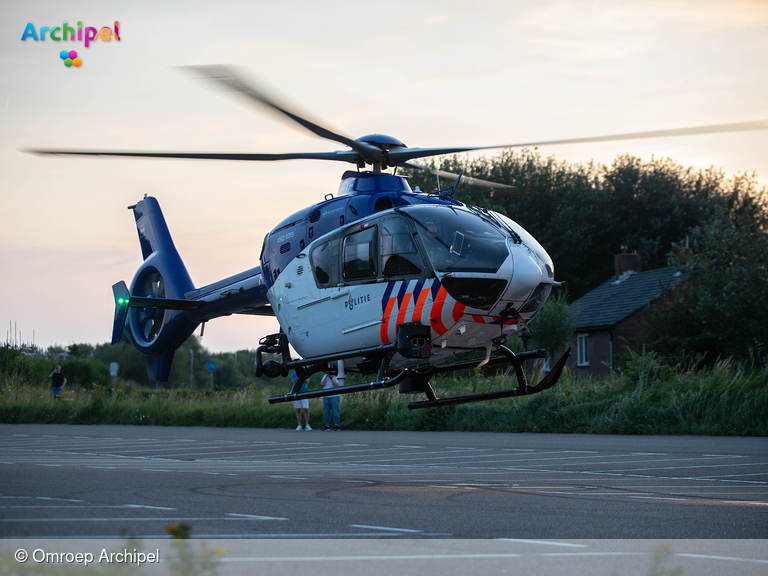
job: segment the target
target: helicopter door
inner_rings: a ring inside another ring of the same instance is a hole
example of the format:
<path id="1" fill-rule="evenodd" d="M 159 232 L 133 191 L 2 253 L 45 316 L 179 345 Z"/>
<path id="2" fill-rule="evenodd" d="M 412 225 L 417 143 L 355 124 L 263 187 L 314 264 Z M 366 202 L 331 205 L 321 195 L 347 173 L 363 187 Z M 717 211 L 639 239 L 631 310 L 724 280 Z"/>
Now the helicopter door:
<path id="1" fill-rule="evenodd" d="M 377 274 L 376 263 L 376 246 L 377 226 L 370 227 L 346 236 L 343 241 L 343 262 L 342 277 L 344 282 L 376 279 Z"/>
<path id="2" fill-rule="evenodd" d="M 427 270 L 423 259 L 413 239 L 413 233 L 405 220 L 400 217 L 389 217 L 384 219 L 381 228 L 381 264 L 382 276 L 387 280 L 393 280 L 408 276 L 423 276 Z"/>

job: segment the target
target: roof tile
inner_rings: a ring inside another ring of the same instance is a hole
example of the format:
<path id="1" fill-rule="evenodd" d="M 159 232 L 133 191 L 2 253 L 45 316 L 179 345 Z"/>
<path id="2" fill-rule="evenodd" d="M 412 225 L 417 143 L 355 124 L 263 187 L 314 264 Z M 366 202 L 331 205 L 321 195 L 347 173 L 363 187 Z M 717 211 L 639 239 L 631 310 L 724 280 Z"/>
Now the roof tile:
<path id="1" fill-rule="evenodd" d="M 632 274 L 618 281 L 614 277 L 604 283 L 578 300 L 571 304 L 572 308 L 577 307 L 579 312 L 575 329 L 580 330 L 591 328 L 614 326 L 642 308 L 647 304 L 661 295 L 664 288 L 672 288 L 679 282 L 687 279 L 688 275 L 678 272 L 674 267 L 669 267 Z"/>

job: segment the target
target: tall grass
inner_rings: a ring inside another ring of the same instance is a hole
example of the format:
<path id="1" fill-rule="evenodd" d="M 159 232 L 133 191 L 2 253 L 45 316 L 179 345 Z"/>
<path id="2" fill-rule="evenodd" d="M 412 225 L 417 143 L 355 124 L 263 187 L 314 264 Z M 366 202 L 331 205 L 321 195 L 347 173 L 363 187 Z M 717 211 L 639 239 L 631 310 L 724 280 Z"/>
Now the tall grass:
<path id="1" fill-rule="evenodd" d="M 768 369 L 747 367 L 725 360 L 705 369 L 676 369 L 659 365 L 654 353 L 634 354 L 623 373 L 611 379 L 584 379 L 565 374 L 553 389 L 533 396 L 414 411 L 407 410 L 407 402 L 421 397 L 399 395 L 395 389 L 345 395 L 341 403 L 342 428 L 364 430 L 435 430 L 628 434 L 768 435 Z M 128 424 L 149 425 L 292 428 L 297 424 L 292 404 L 268 405 L 267 397 L 287 392 L 287 384 L 266 388 L 254 387 L 236 391 L 148 390 L 122 384 L 114 399 L 102 388 L 72 393 L 54 401 L 49 388 L 27 384 L 19 376 L 0 377 L 0 423 Z M 500 390 L 516 386 L 514 375 L 507 372 L 488 377 L 478 373 L 470 377 L 439 377 L 432 382 L 439 397 Z M 311 400 L 310 409 L 312 426 L 321 426 L 321 400 Z"/>

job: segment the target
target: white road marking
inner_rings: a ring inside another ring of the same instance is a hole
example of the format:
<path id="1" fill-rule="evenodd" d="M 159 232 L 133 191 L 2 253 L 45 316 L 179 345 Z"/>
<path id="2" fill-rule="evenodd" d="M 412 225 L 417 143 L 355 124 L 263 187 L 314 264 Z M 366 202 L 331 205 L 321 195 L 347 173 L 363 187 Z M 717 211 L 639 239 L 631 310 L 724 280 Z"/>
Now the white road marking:
<path id="1" fill-rule="evenodd" d="M 51 509 L 64 509 L 79 510 L 95 508 L 104 509 L 144 508 L 148 509 L 167 510 L 176 510 L 176 508 L 159 507 L 155 506 L 129 505 L 87 505 L 79 506 L 73 505 L 69 506 L 57 505 L 29 505 L 27 506 L 0 506 L 0 509 L 36 509 L 40 508 Z"/>
<path id="2" fill-rule="evenodd" d="M 710 475 L 706 477 L 710 478 L 726 478 L 733 477 L 756 476 L 764 476 L 768 475 L 768 471 L 764 472 L 752 473 L 747 474 L 743 473 L 736 474 L 720 475 Z"/>
<path id="3" fill-rule="evenodd" d="M 218 450 L 214 452 L 190 452 L 172 455 L 172 459 L 179 459 L 180 456 L 197 456 L 200 461 L 226 461 L 230 458 L 243 457 L 241 456 L 227 456 L 204 458 L 199 457 L 214 454 L 234 454 L 253 453 L 260 458 L 278 458 L 293 457 L 310 458 L 317 460 L 335 458 L 353 458 L 357 456 L 361 453 L 380 452 L 392 449 L 343 450 L 340 446 L 328 451 L 318 452 L 315 448 L 310 452 L 305 451 L 298 454 L 285 454 L 291 450 L 305 450 L 305 447 L 284 448 L 278 448 L 267 450 L 259 450 L 252 448 L 247 448 L 236 450 Z M 285 462 L 285 460 L 272 460 L 276 462 Z M 152 458 L 159 457 L 159 454 L 151 457 Z M 270 455 L 266 452 L 272 452 Z"/>
<path id="4" fill-rule="evenodd" d="M 82 500 L 68 499 L 47 497 L 21 496 L 0 496 L 0 499 L 35 499 L 51 501 L 55 501 L 74 502 L 78 503 L 83 502 Z"/>
<path id="5" fill-rule="evenodd" d="M 746 466 L 768 466 L 768 462 L 753 462 L 755 463 L 731 464 L 720 464 L 681 466 L 659 467 L 635 469 L 626 469 L 612 470 L 612 472 L 634 472 L 648 470 L 683 470 L 699 468 L 708 468 L 727 467 L 732 468 Z M 679 461 L 686 459 L 676 460 Z"/>
<path id="6" fill-rule="evenodd" d="M 307 480 L 307 478 L 303 477 L 289 476 L 285 476 L 271 475 L 267 477 L 278 479 L 284 479 L 303 480 Z"/>
<path id="7" fill-rule="evenodd" d="M 687 498 L 674 498 L 670 497 L 652 496 L 628 496 L 629 498 L 642 499 L 662 500 L 681 501 L 687 501 Z"/>
<path id="8" fill-rule="evenodd" d="M 310 556 L 235 558 L 221 558 L 220 562 L 307 562 L 330 561 L 350 561 L 357 562 L 361 561 L 422 560 L 443 560 L 509 558 L 562 557 L 650 556 L 650 553 L 638 552 L 574 552 L 564 553 L 490 553 L 484 554 L 480 553 L 472 554 L 431 554 L 350 556 Z"/>
<path id="9" fill-rule="evenodd" d="M 346 532 L 342 533 L 280 533 L 234 534 L 227 534 L 226 538 L 274 539 L 306 539 L 310 538 L 317 539 L 337 538 L 338 539 L 347 538 L 351 539 L 366 538 L 371 538 L 378 539 L 389 538 L 393 539 L 398 538 L 407 537 L 408 535 L 404 533 L 387 533 L 377 532 L 373 533 L 355 532 Z M 428 537 L 451 537 L 452 533 L 424 533 L 419 536 Z M 205 538 L 218 539 L 223 536 L 220 534 L 196 534 L 194 538 Z M 143 537 L 147 539 L 156 538 L 168 538 L 168 535 L 160 536 L 154 536 L 148 535 Z"/>
<path id="10" fill-rule="evenodd" d="M 718 556 L 710 555 L 705 555 L 685 553 L 678 553 L 674 555 L 676 556 L 693 558 L 712 559 L 717 560 L 736 561 L 743 562 L 764 564 L 768 564 L 768 560 L 758 559 L 731 557 Z"/>
<path id="11" fill-rule="evenodd" d="M 244 519 L 267 520 L 275 520 L 282 521 L 289 520 L 288 518 L 274 517 L 257 515 L 253 515 L 234 513 L 225 513 L 225 516 L 230 516 L 235 518 L 232 519 Z"/>
<path id="12" fill-rule="evenodd" d="M 160 522 L 177 522 L 200 521 L 232 521 L 255 520 L 288 520 L 285 518 L 281 518 L 250 516 L 235 516 L 233 517 L 164 517 L 160 518 L 152 517 L 131 517 L 109 518 L 24 518 L 8 519 L 0 518 L 0 523 L 23 523 L 32 522 L 36 523 L 45 522 L 151 522 L 155 521 Z"/>
<path id="13" fill-rule="evenodd" d="M 378 530 L 388 531 L 395 532 L 420 533 L 424 532 L 423 530 L 407 529 L 396 528 L 376 526 L 366 525 L 358 525 L 348 525 L 349 527 L 358 528 Z"/>
<path id="14" fill-rule="evenodd" d="M 584 544 L 565 543 L 561 542 L 545 541 L 522 539 L 502 538 L 498 538 L 494 540 L 497 540 L 514 542 L 525 543 L 529 543 L 547 545 L 567 547 L 576 547 L 585 548 L 589 546 Z"/>
<path id="15" fill-rule="evenodd" d="M 478 454 L 469 456 L 465 454 L 459 455 L 455 455 L 442 451 L 416 453 L 408 460 L 417 460 L 423 466 L 423 462 L 427 460 L 449 460 L 461 458 L 485 458 L 492 455 L 486 454 Z M 520 460 L 528 465 L 535 466 L 546 466 L 549 464 L 534 464 L 538 461 L 582 460 L 592 458 L 592 456 L 560 456 L 551 458 L 525 458 Z M 493 454 L 494 457 L 505 457 L 505 460 L 487 460 L 477 463 L 488 464 L 503 462 L 510 462 L 509 458 L 516 456 L 539 456 L 542 454 L 561 454 L 572 453 L 575 451 L 555 451 L 551 452 L 530 454 Z M 593 463 L 578 462 L 570 464 L 562 464 L 558 463 L 552 465 L 565 466 L 593 465 L 598 464 L 616 464 L 616 462 Z M 396 458 L 392 458 L 385 460 L 376 460 L 377 463 L 382 462 L 395 461 L 402 462 L 405 460 L 402 456 L 411 456 L 408 454 L 398 454 Z M 624 458 L 629 457 L 631 454 L 621 454 L 617 455 L 603 457 Z M 646 463 L 650 461 L 637 461 L 640 463 Z M 428 455 L 434 455 L 438 456 L 425 457 Z"/>

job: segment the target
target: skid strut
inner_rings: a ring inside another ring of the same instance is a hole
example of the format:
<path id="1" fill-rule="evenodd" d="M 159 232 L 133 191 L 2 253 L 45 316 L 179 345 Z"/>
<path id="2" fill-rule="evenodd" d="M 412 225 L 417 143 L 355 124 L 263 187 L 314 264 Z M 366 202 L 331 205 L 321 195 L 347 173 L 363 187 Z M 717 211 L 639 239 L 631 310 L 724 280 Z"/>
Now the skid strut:
<path id="1" fill-rule="evenodd" d="M 454 397 L 440 399 L 436 398 L 427 382 L 426 387 L 430 389 L 425 391 L 429 400 L 417 402 L 408 403 L 408 409 L 415 409 L 453 405 L 527 395 L 538 393 L 548 389 L 555 385 L 561 374 L 571 350 L 570 346 L 550 371 L 536 386 L 528 387 L 522 367 L 523 354 L 516 355 L 504 346 L 500 346 L 500 350 L 513 366 L 518 380 L 518 387 L 513 389 L 495 392 L 484 393 Z M 497 358 L 495 363 L 501 363 L 501 359 Z"/>
<path id="2" fill-rule="evenodd" d="M 384 379 L 387 368 L 389 364 L 390 356 L 385 356 L 381 359 L 381 363 L 376 381 L 372 382 L 333 388 L 310 391 L 302 393 L 298 391 L 306 378 L 300 374 L 294 383 L 291 394 L 270 397 L 267 401 L 271 404 L 335 395 L 388 388 L 400 384 L 408 375 L 408 370 L 403 370 L 391 379 Z"/>

